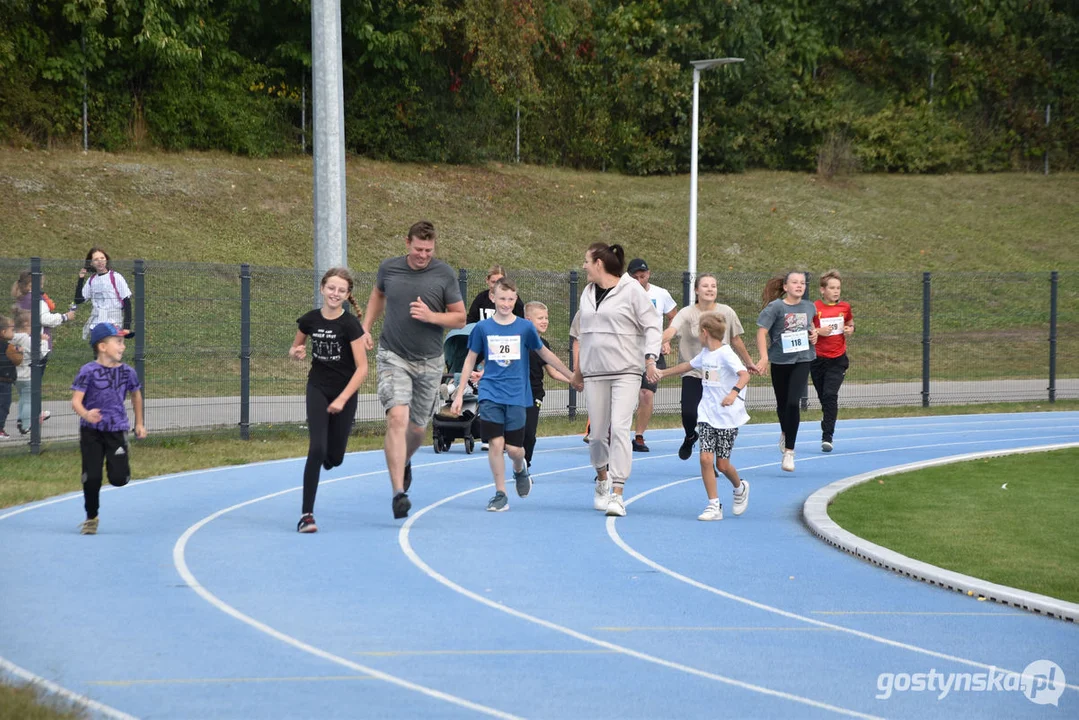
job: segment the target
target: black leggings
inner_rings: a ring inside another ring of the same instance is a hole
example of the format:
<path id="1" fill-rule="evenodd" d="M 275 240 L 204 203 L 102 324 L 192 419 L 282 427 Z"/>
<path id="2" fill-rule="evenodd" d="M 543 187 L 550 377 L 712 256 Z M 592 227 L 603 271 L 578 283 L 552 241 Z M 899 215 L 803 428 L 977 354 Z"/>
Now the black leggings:
<path id="1" fill-rule="evenodd" d="M 526 423 L 524 429 L 524 444 L 526 467 L 530 466 L 536 441 L 536 436 L 540 411 L 540 407 L 533 403 L 533 405 L 526 408 Z"/>
<path id="2" fill-rule="evenodd" d="M 822 408 L 822 439 L 830 442 L 833 438 L 838 411 L 838 395 L 849 365 L 848 355 L 844 354 L 835 358 L 817 357 L 811 364 L 811 377 Z"/>
<path id="3" fill-rule="evenodd" d="M 302 514 L 312 513 L 319 482 L 320 468 L 331 469 L 342 464 L 356 411 L 358 398 L 355 393 L 346 403 L 342 411 L 336 414 L 329 414 L 327 409 L 338 393 L 329 396 L 326 391 L 308 384 L 306 391 L 306 408 L 310 442 L 308 455 L 304 471 Z"/>
<path id="4" fill-rule="evenodd" d="M 106 470 L 109 483 L 118 487 L 126 485 L 130 478 L 130 467 L 125 431 L 103 431 L 86 427 L 80 427 L 80 444 L 82 467 L 82 483 L 84 498 L 84 503 L 87 519 L 97 518 L 99 510 L 99 499 L 103 477 L 103 463 Z"/>
<path id="5" fill-rule="evenodd" d="M 776 401 L 777 414 L 788 450 L 794 450 L 800 422 L 800 404 L 803 393 L 806 389 L 810 371 L 811 361 L 783 365 L 771 364 L 771 379 Z"/>
<path id="6" fill-rule="evenodd" d="M 689 376 L 682 376 L 681 405 L 681 418 L 686 437 L 691 436 L 696 431 L 699 404 L 702 398 L 703 387 L 701 378 Z"/>

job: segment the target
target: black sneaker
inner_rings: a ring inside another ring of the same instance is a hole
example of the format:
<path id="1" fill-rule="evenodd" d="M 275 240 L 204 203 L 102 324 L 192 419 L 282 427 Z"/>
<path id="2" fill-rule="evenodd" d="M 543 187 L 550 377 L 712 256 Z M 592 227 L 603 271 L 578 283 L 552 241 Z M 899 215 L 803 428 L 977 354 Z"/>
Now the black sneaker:
<path id="1" fill-rule="evenodd" d="M 827 436 L 823 436 L 822 441 L 821 448 L 822 452 L 831 452 L 833 449 L 833 445 L 832 438 Z"/>
<path id="2" fill-rule="evenodd" d="M 303 514 L 297 525 L 297 532 L 302 533 L 316 533 L 318 528 L 312 513 L 306 513 L 308 514 Z"/>
<path id="3" fill-rule="evenodd" d="M 645 444 L 643 435 L 637 435 L 632 442 L 632 448 L 633 452 L 650 452 L 650 448 Z"/>
<path id="4" fill-rule="evenodd" d="M 403 479 L 403 483 L 404 493 L 409 491 L 412 480 L 412 472 L 411 463 L 410 461 L 405 464 Z M 406 511 L 407 514 L 407 508 Z"/>
<path id="5" fill-rule="evenodd" d="M 699 438 L 699 434 L 695 431 L 686 436 L 678 451 L 678 457 L 682 460 L 686 460 L 690 458 L 692 454 L 693 446 Z"/>
<path id="6" fill-rule="evenodd" d="M 393 514 L 395 519 L 401 519 L 407 517 L 408 513 L 411 508 L 411 503 L 406 493 L 402 492 L 395 495 L 392 501 Z"/>

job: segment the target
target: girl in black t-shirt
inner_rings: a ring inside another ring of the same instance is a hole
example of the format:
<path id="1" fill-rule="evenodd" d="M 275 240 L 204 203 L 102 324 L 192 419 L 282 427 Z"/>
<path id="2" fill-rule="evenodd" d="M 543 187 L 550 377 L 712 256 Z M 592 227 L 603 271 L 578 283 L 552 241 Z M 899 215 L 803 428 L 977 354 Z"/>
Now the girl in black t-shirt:
<path id="1" fill-rule="evenodd" d="M 313 511 L 321 467 L 329 470 L 342 464 L 357 406 L 357 391 L 367 375 L 367 358 L 362 338 L 364 331 L 358 318 L 360 310 L 352 295 L 354 281 L 346 268 L 330 268 L 321 280 L 322 308 L 310 311 L 297 320 L 298 328 L 288 356 L 300 361 L 306 357 L 305 341 L 310 337 L 312 361 L 306 389 L 306 406 L 310 443 L 304 473 L 302 515 L 296 530 L 301 533 L 317 532 Z M 343 306 L 346 300 L 353 306 L 356 315 L 346 313 Z"/>

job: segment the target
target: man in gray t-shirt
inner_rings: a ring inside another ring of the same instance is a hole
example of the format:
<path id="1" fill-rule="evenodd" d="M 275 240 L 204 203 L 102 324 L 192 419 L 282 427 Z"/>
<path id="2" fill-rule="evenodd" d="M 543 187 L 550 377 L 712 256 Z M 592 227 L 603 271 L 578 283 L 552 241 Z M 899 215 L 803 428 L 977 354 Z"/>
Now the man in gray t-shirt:
<path id="1" fill-rule="evenodd" d="M 386 413 L 385 457 L 394 495 L 392 505 L 395 518 L 406 517 L 411 506 L 406 493 L 411 483 L 410 458 L 424 441 L 426 425 L 434 415 L 444 365 L 442 343 L 444 329 L 465 327 L 466 310 L 454 272 L 447 264 L 433 257 L 437 234 L 431 222 L 421 221 L 411 227 L 406 238 L 407 255 L 384 260 L 380 265 L 363 320 L 364 340 L 368 350 L 375 348 L 371 328 L 381 316 L 385 315 L 376 355 L 378 374 L 378 396 Z"/>

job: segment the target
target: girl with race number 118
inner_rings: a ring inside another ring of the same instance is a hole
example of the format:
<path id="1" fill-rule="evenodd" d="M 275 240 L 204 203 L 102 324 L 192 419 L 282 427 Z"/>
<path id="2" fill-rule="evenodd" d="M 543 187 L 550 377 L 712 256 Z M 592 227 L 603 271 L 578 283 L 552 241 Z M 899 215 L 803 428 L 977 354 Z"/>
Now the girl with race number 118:
<path id="1" fill-rule="evenodd" d="M 791 271 L 782 276 L 773 277 L 766 285 L 761 298 L 765 304 L 758 318 L 757 342 L 759 358 L 756 367 L 761 375 L 767 375 L 771 364 L 771 377 L 781 429 L 780 448 L 782 455 L 781 469 L 791 473 L 795 470 L 794 453 L 800 419 L 800 401 L 806 388 L 812 362 L 816 356 L 814 347 L 817 340 L 817 330 L 813 322 L 817 312 L 814 304 L 804 299 L 808 276 L 803 272 Z"/>

